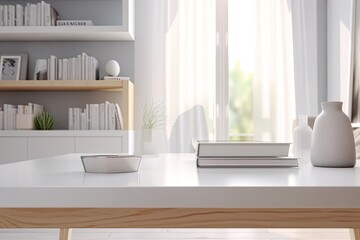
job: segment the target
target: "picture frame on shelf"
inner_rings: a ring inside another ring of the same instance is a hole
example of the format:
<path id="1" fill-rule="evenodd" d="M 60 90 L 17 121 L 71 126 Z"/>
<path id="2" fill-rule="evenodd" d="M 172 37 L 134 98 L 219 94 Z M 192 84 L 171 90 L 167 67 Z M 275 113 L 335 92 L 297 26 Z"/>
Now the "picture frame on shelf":
<path id="1" fill-rule="evenodd" d="M 26 53 L 0 53 L 0 61 L 1 67 L 0 76 L 0 80 L 26 80 L 27 75 L 28 59 L 28 54 Z"/>

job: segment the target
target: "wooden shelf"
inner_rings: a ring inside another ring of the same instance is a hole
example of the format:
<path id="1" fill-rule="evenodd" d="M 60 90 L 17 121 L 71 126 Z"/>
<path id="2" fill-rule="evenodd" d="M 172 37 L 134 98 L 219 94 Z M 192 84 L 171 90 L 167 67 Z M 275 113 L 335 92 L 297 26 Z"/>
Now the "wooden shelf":
<path id="1" fill-rule="evenodd" d="M 16 81 L 10 80 L 0 80 L 0 91 L 99 91 L 103 90 L 120 91 L 124 91 L 124 82 L 128 82 L 130 81 L 114 80 L 35 80 L 20 80 Z"/>
<path id="2" fill-rule="evenodd" d="M 132 33 L 128 31 L 127 27 L 121 26 L 51 26 L 18 26 L 16 27 L 0 27 L 0 41 L 131 41 L 135 39 Z"/>
<path id="3" fill-rule="evenodd" d="M 134 86 L 132 82 L 128 80 L 41 80 L 0 80 L 0 92 L 13 91 L 122 91 L 120 105 L 124 115 L 124 130 L 130 130 L 134 129 Z"/>

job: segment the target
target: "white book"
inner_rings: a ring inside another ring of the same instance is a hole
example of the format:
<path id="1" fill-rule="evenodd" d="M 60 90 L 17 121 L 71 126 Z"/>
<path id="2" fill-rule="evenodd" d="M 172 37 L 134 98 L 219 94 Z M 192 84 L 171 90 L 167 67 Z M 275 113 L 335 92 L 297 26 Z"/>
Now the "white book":
<path id="1" fill-rule="evenodd" d="M 64 80 L 63 77 L 63 63 L 62 59 L 58 59 L 58 73 L 57 80 Z"/>
<path id="2" fill-rule="evenodd" d="M 0 130 L 4 130 L 4 111 L 1 110 L 0 113 Z"/>
<path id="3" fill-rule="evenodd" d="M 15 26 L 15 5 L 8 5 L 9 15 L 9 26 Z"/>
<path id="4" fill-rule="evenodd" d="M 48 3 L 44 3 L 44 25 L 47 26 L 51 26 L 51 5 Z"/>
<path id="5" fill-rule="evenodd" d="M 57 20 L 56 23 L 57 26 L 90 26 L 94 25 L 92 21 L 90 20 Z"/>
<path id="6" fill-rule="evenodd" d="M 103 80 L 130 80 L 130 77 L 116 76 L 117 77 L 111 76 L 105 76 L 104 75 Z"/>
<path id="7" fill-rule="evenodd" d="M 29 3 L 27 3 L 27 4 L 24 8 L 24 26 L 29 26 Z"/>
<path id="8" fill-rule="evenodd" d="M 109 130 L 110 129 L 109 126 L 109 120 L 110 122 L 109 118 L 110 114 L 109 115 L 110 109 L 110 103 L 109 101 L 105 101 L 105 121 L 104 119 L 105 123 L 105 130 Z"/>
<path id="9" fill-rule="evenodd" d="M 2 5 L 0 5 L 0 26 L 4 26 L 4 6 Z"/>
<path id="10" fill-rule="evenodd" d="M 17 108 L 17 113 L 20 114 L 24 114 L 24 105 L 18 105 Z"/>
<path id="11" fill-rule="evenodd" d="M 7 113 L 8 109 L 7 104 L 4 104 L 3 107 L 4 111 L 3 109 L 4 113 L 4 124 L 3 122 L 4 126 L 4 130 L 8 130 L 7 129 L 8 122 L 7 124 L 8 121 L 7 119 L 8 111 Z"/>
<path id="12" fill-rule="evenodd" d="M 72 70 L 71 75 L 71 80 L 76 80 L 76 70 L 75 72 L 76 66 L 76 60 L 75 58 L 71 58 L 72 62 L 71 60 L 71 66 Z"/>
<path id="13" fill-rule="evenodd" d="M 40 24 L 41 26 L 45 26 L 45 3 L 46 2 L 42 1 L 40 3 L 40 14 L 41 12 Z"/>
<path id="14" fill-rule="evenodd" d="M 78 80 L 83 80 L 81 75 L 82 67 L 82 56 L 80 55 L 78 55 L 76 59 L 76 67 L 75 65 L 76 72 L 75 79 Z"/>
<path id="15" fill-rule="evenodd" d="M 94 108 L 94 104 L 89 104 L 89 129 L 91 130 L 95 130 L 95 119 L 94 121 L 95 117 L 94 116 L 95 112 Z"/>
<path id="16" fill-rule="evenodd" d="M 93 130 L 99 130 L 99 121 L 100 123 L 99 118 L 100 118 L 99 115 L 99 111 L 100 113 L 99 109 L 99 107 L 100 109 L 99 104 L 94 104 L 95 106 L 95 129 Z"/>
<path id="17" fill-rule="evenodd" d="M 94 67 L 94 57 L 91 56 L 89 59 L 89 79 L 91 80 L 95 80 Z"/>
<path id="18" fill-rule="evenodd" d="M 35 4 L 30 4 L 30 22 L 29 26 L 36 26 L 36 21 L 37 9 L 37 5 Z"/>
<path id="19" fill-rule="evenodd" d="M 80 130 L 87 130 L 86 125 L 87 127 L 86 118 L 86 114 L 83 110 L 83 112 L 81 112 L 81 123 Z"/>
<path id="20" fill-rule="evenodd" d="M 23 26 L 24 24 L 24 7 L 20 4 L 16 4 L 16 26 Z"/>
<path id="21" fill-rule="evenodd" d="M 288 156 L 290 143 L 265 142 L 254 142 L 234 141 L 228 140 L 230 141 L 198 141 L 197 152 L 197 157 L 253 157 L 276 156 Z"/>
<path id="22" fill-rule="evenodd" d="M 11 122 L 16 120 L 12 118 L 13 110 L 14 108 L 16 113 L 16 109 L 14 105 L 8 104 L 4 104 L 4 130 L 13 130 L 15 127 L 16 126 Z"/>
<path id="23" fill-rule="evenodd" d="M 62 74 L 63 80 L 69 80 L 68 75 L 68 60 L 69 59 L 66 58 L 62 59 Z"/>
<path id="24" fill-rule="evenodd" d="M 32 114 L 36 115 L 44 111 L 44 106 L 39 104 L 33 103 L 28 103 L 28 105 L 30 109 L 30 114 Z"/>
<path id="25" fill-rule="evenodd" d="M 8 5 L 4 5 L 3 7 L 4 19 L 4 26 L 9 26 L 9 14 Z"/>
<path id="26" fill-rule="evenodd" d="M 28 105 L 25 105 L 24 108 L 24 114 L 30 114 L 30 110 Z"/>
<path id="27" fill-rule="evenodd" d="M 86 77 L 86 64 L 88 56 L 87 54 L 83 52 L 81 56 L 81 78 L 79 79 L 83 80 L 87 80 Z"/>
<path id="28" fill-rule="evenodd" d="M 92 129 L 90 127 L 90 104 L 86 104 L 85 112 L 87 124 L 86 123 L 87 127 L 86 127 L 87 129 L 88 130 Z"/>
<path id="29" fill-rule="evenodd" d="M 99 129 L 102 130 L 106 130 L 105 127 L 105 103 L 101 103 L 99 107 L 100 108 L 99 113 Z"/>
<path id="30" fill-rule="evenodd" d="M 10 111 L 10 121 L 11 125 L 10 130 L 15 130 L 16 128 L 16 117 L 17 109 L 16 107 L 12 105 Z"/>
<path id="31" fill-rule="evenodd" d="M 197 166 L 200 167 L 298 167 L 298 158 L 280 157 L 275 157 L 259 158 L 253 157 L 255 158 L 221 158 L 218 157 L 214 158 L 197 158 Z"/>
<path id="32" fill-rule="evenodd" d="M 41 15 L 42 13 L 41 8 L 41 4 L 40 2 L 36 4 L 36 26 L 41 26 Z"/>
<path id="33" fill-rule="evenodd" d="M 119 104 L 116 103 L 115 105 L 115 109 L 116 125 L 116 129 L 121 130 L 122 130 L 124 125 L 123 124 L 123 118 L 121 109 Z"/>
<path id="34" fill-rule="evenodd" d="M 51 55 L 50 58 L 50 76 L 49 80 L 56 80 L 57 72 L 57 57 L 53 55 Z"/>
<path id="35" fill-rule="evenodd" d="M 74 126 L 73 122 L 74 124 L 73 115 L 73 108 L 69 108 L 68 111 L 68 129 L 70 130 L 74 130 Z"/>
<path id="36" fill-rule="evenodd" d="M 112 103 L 110 103 L 110 123 L 109 123 L 110 125 L 109 130 L 115 130 L 115 124 L 116 126 L 115 119 L 115 105 Z"/>
<path id="37" fill-rule="evenodd" d="M 74 108 L 74 120 L 75 118 L 74 125 L 74 130 L 80 130 L 81 126 L 80 128 L 81 120 L 81 109 L 79 108 Z"/>

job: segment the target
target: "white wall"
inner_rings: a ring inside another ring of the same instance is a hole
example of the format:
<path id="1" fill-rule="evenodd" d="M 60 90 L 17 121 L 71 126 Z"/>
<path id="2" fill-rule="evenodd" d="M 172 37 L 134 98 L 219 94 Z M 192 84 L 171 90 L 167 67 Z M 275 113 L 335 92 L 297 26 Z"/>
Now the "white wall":
<path id="1" fill-rule="evenodd" d="M 327 66 L 326 62 L 327 54 L 327 32 L 326 22 L 327 10 L 327 1 L 325 0 L 310 1 L 306 0 L 293 0 L 292 3 L 293 25 L 294 35 L 294 68 L 296 103 L 297 115 L 301 114 L 310 115 L 317 115 L 321 110 L 320 103 L 327 100 Z"/>
<path id="2" fill-rule="evenodd" d="M 329 101 L 343 101 L 344 103 L 343 110 L 348 114 L 349 106 L 350 69 L 350 51 L 351 43 L 352 11 L 352 4 L 353 0 L 328 0 L 327 32 L 328 44 L 328 49 L 327 53 L 328 57 L 327 65 L 328 73 L 328 86 L 327 93 Z"/>

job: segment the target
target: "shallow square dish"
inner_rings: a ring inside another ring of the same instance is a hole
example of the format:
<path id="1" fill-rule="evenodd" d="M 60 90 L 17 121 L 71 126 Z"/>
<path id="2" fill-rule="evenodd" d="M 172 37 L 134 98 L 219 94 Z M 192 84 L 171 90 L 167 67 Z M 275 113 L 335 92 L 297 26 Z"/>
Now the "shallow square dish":
<path id="1" fill-rule="evenodd" d="M 87 155 L 85 156 L 81 156 L 82 163 L 84 168 L 85 172 L 94 173 L 116 173 L 137 172 L 141 162 L 141 156 L 131 155 Z"/>

